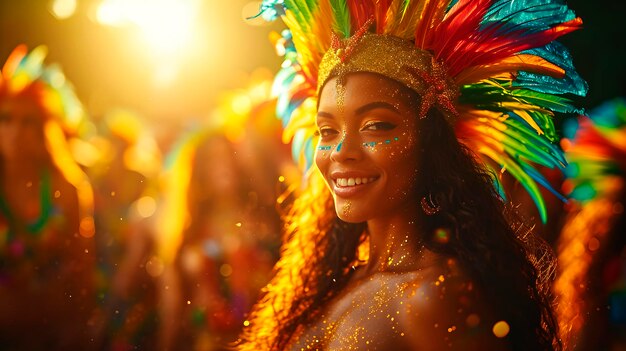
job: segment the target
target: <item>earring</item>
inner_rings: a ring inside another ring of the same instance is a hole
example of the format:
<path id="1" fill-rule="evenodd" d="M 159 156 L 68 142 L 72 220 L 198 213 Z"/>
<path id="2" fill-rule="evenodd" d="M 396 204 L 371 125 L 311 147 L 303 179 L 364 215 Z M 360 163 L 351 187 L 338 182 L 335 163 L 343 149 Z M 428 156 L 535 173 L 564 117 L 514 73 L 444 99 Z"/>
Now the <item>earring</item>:
<path id="1" fill-rule="evenodd" d="M 429 216 L 431 216 L 437 214 L 441 209 L 441 207 L 433 201 L 431 193 L 427 193 L 429 195 L 422 197 L 421 202 L 422 209 L 425 214 Z"/>

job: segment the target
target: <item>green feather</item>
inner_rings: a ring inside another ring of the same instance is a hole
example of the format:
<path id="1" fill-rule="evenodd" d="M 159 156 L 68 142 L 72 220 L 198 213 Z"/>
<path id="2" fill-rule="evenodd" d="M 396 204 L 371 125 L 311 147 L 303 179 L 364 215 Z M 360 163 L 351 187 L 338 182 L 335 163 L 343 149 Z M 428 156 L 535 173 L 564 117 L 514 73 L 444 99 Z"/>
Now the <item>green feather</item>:
<path id="1" fill-rule="evenodd" d="M 538 135 L 533 131 L 530 130 L 520 122 L 512 118 L 508 118 L 504 123 L 508 126 L 504 133 L 511 138 L 514 138 L 518 140 L 525 140 L 527 144 L 531 144 L 554 159 L 556 166 L 561 169 L 567 164 L 563 154 L 558 147 L 548 141 L 545 137 Z"/>
<path id="2" fill-rule="evenodd" d="M 333 11 L 334 19 L 334 28 L 335 32 L 339 34 L 344 38 L 349 38 L 351 35 L 351 20 L 350 15 L 347 4 L 346 0 L 330 0 L 331 7 Z"/>
<path id="3" fill-rule="evenodd" d="M 536 183 L 520 166 L 517 162 L 506 155 L 499 155 L 498 159 L 494 160 L 504 167 L 505 167 L 507 171 L 517 179 L 528 192 L 536 205 L 541 219 L 543 223 L 547 223 L 547 210 L 540 191 Z M 496 150 L 490 150 L 493 154 L 497 155 L 499 154 Z"/>
<path id="4" fill-rule="evenodd" d="M 299 26 L 304 33 L 310 31 L 310 24 L 312 20 L 309 12 L 307 16 L 308 9 L 307 11 L 307 7 L 306 1 L 292 0 L 285 0 L 285 7 L 290 10 L 290 11 L 294 16 Z"/>
<path id="5" fill-rule="evenodd" d="M 543 93 L 527 89 L 514 89 L 509 92 L 510 95 L 517 97 L 530 104 L 533 104 L 550 110 L 555 112 L 566 113 L 576 113 L 579 111 L 572 104 L 570 99 L 555 95 Z"/>
<path id="6" fill-rule="evenodd" d="M 525 143 L 520 140 L 524 140 L 514 131 L 508 129 L 504 131 L 497 131 L 497 133 L 503 134 L 508 137 L 500 138 L 495 138 L 490 134 L 484 134 L 483 138 L 491 140 L 493 144 L 502 145 L 504 151 L 515 158 L 522 157 L 531 161 L 551 168 L 559 166 L 555 159 L 543 150 L 532 143 Z"/>

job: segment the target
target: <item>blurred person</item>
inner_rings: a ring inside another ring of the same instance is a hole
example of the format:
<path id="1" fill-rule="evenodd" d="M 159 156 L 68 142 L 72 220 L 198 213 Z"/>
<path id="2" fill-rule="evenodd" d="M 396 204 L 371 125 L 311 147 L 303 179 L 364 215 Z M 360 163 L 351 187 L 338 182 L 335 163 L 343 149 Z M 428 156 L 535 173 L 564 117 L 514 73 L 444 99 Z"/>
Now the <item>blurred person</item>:
<path id="1" fill-rule="evenodd" d="M 157 197 L 154 187 L 160 162 L 160 153 L 155 141 L 136 114 L 126 110 L 118 109 L 106 114 L 101 122 L 100 135 L 91 142 L 100 150 L 99 161 L 88 169 L 95 188 L 95 223 L 98 234 L 96 240 L 98 252 L 99 296 L 102 310 L 101 321 L 103 349 L 111 350 L 142 349 L 153 349 L 157 346 L 155 337 L 157 324 L 155 278 L 149 274 L 147 265 L 154 253 L 154 241 L 149 228 Z"/>
<path id="2" fill-rule="evenodd" d="M 47 49 L 41 45 L 29 53 L 23 44 L 14 50 L 3 67 L 0 84 L 0 346 L 14 350 L 94 350 L 95 331 L 91 319 L 95 310 L 94 270 L 95 266 L 94 231 L 92 214 L 93 196 L 88 179 L 71 154 L 67 139 L 77 136 L 85 117 L 82 107 L 58 66 L 43 66 Z"/>
<path id="3" fill-rule="evenodd" d="M 508 169 L 532 195 L 543 221 L 547 220 L 545 206 L 537 185 L 549 186 L 534 165 L 560 168 L 564 162 L 551 120 L 555 113 L 575 111 L 572 102 L 560 96 L 567 93 L 586 94 L 586 85 L 574 70 L 566 49 L 552 40 L 579 27 L 581 20 L 560 1 L 449 1 L 357 2 L 264 1 L 261 8 L 271 17 L 281 16 L 288 28 L 279 40 L 285 60 L 275 80 L 280 115 L 285 126 L 285 134 L 307 174 L 303 190 L 286 218 L 284 241 L 274 275 L 251 312 L 238 350 L 364 349 L 431 350 L 552 350 L 561 348 L 549 287 L 555 260 L 548 245 L 508 209 L 494 171 Z"/>
<path id="4" fill-rule="evenodd" d="M 268 183 L 259 183 L 259 179 L 272 178 L 276 180 L 277 176 L 266 176 L 276 171 L 268 164 L 251 174 L 244 172 L 239 155 L 240 144 L 231 142 L 220 130 L 201 130 L 183 137 L 166 160 L 167 189 L 165 193 L 166 210 L 157 214 L 162 221 L 158 226 L 161 256 L 165 265 L 162 287 L 161 348 L 171 350 L 220 350 L 235 339 L 244 320 L 244 314 L 248 311 L 261 287 L 267 282 L 274 259 L 272 252 L 277 241 L 279 219 L 274 207 L 275 197 L 268 199 L 266 190 L 261 189 Z M 256 153 L 253 159 L 262 156 Z"/>
<path id="5" fill-rule="evenodd" d="M 554 286 L 558 297 L 557 311 L 561 320 L 560 327 L 562 337 L 569 350 L 626 350 L 626 217 L 623 212 L 626 198 L 626 98 L 617 98 L 606 102 L 590 111 L 588 115 L 569 120 L 564 123 L 564 137 L 562 141 L 569 164 L 566 173 L 567 178 L 563 185 L 563 190 L 571 200 L 566 209 L 557 245 L 559 265 L 558 276 Z"/>

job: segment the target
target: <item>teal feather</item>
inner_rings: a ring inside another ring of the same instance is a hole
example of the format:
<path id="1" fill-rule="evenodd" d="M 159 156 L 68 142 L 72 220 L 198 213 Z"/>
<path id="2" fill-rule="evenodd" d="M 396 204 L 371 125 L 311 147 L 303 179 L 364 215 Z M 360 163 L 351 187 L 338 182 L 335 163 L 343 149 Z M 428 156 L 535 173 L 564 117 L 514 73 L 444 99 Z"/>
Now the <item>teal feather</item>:
<path id="1" fill-rule="evenodd" d="M 534 73 L 519 71 L 516 79 L 513 83 L 513 87 L 523 87 L 531 89 L 535 91 L 552 94 L 573 94 L 579 96 L 585 96 L 588 90 L 588 85 L 577 72 L 574 67 L 572 58 L 565 46 L 555 41 L 543 47 L 523 51 L 522 53 L 539 56 L 565 70 L 565 77 L 561 78 L 555 78 Z"/>
<path id="2" fill-rule="evenodd" d="M 259 12 L 254 16 L 249 17 L 246 19 L 253 19 L 262 16 L 266 21 L 270 22 L 276 20 L 278 17 L 283 15 L 285 10 L 285 6 L 283 0 L 263 0 L 260 6 Z"/>
<path id="3" fill-rule="evenodd" d="M 572 20 L 576 18 L 575 13 L 570 9 L 564 3 L 556 1 L 548 2 L 544 0 L 499 0 L 494 2 L 484 17 L 482 25 L 486 26 L 490 23 L 496 23 L 500 24 L 499 33 L 509 33 L 512 31 L 523 29 L 531 33 L 545 30 L 559 24 Z"/>

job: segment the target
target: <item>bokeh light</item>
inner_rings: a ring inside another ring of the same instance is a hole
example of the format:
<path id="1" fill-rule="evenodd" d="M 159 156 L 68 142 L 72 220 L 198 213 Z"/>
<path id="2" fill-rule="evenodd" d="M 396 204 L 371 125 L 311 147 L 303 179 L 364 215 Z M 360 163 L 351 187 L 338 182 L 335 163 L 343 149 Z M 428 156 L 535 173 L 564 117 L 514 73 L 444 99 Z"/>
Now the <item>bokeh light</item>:
<path id="1" fill-rule="evenodd" d="M 66 19 L 74 15 L 76 11 L 77 5 L 77 0 L 50 0 L 49 7 L 51 14 L 60 20 Z"/>

